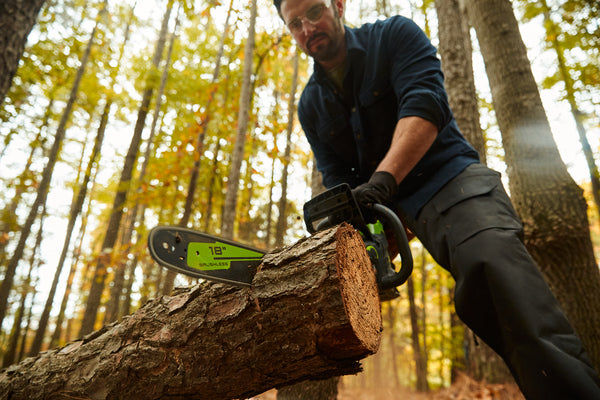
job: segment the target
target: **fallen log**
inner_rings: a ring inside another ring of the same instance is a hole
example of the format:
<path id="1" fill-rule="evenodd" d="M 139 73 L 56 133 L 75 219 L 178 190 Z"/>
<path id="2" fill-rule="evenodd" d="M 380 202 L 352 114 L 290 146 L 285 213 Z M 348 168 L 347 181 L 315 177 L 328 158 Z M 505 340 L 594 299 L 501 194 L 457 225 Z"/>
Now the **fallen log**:
<path id="1" fill-rule="evenodd" d="M 65 398 L 105 399 L 232 399 L 249 397 L 273 388 L 309 379 L 320 379 L 359 372 L 361 368 L 359 360 L 378 351 L 382 327 L 378 293 L 374 273 L 359 234 L 351 226 L 344 224 L 305 239 L 285 249 L 265 256 L 250 288 L 242 289 L 222 284 L 202 283 L 150 301 L 132 315 L 61 348 L 48 351 L 27 359 L 0 372 L 0 399 L 42 399 Z"/>

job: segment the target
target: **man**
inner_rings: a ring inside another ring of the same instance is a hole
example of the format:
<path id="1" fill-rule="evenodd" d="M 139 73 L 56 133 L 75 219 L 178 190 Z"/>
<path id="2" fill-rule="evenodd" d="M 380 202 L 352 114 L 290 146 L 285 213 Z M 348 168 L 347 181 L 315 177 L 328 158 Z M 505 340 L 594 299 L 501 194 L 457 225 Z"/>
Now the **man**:
<path id="1" fill-rule="evenodd" d="M 436 51 L 422 31 L 411 20 L 398 16 L 354 29 L 343 25 L 344 0 L 273 0 L 278 12 L 299 46 L 314 59 L 314 72 L 302 94 L 298 108 L 299 119 L 313 151 L 326 188 L 345 182 L 350 184 L 358 201 L 364 206 L 374 203 L 383 203 L 395 208 L 410 229 L 421 241 L 440 265 L 451 272 L 456 281 L 455 304 L 460 318 L 505 360 L 525 396 L 529 399 L 600 399 L 600 381 L 579 341 L 521 241 L 522 227 L 500 180 L 499 174 L 480 164 L 477 154 L 460 133 L 448 104 Z"/>

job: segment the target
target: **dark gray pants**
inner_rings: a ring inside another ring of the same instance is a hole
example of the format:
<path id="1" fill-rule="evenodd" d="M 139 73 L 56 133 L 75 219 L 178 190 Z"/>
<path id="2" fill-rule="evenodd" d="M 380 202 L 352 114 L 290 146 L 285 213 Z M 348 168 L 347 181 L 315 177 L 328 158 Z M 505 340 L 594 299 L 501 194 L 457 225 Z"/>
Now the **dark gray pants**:
<path id="1" fill-rule="evenodd" d="M 527 399 L 583 399 L 600 399 L 600 381 L 578 339 L 521 240 L 522 227 L 500 180 L 500 174 L 480 164 L 470 166 L 440 190 L 415 219 L 402 215 L 408 227 L 421 241 L 438 263 L 450 272 L 456 281 L 455 302 L 457 314 L 472 330 L 504 359 Z"/>

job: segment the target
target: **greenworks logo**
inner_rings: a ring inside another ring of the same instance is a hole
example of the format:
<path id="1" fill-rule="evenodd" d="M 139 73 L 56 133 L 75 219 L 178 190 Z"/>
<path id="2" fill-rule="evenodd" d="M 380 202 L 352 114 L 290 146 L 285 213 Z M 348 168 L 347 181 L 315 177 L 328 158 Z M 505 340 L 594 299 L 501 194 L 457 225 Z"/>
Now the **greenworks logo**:
<path id="1" fill-rule="evenodd" d="M 187 263 L 189 267 L 201 270 L 219 270 L 230 269 L 232 261 L 253 261 L 261 259 L 263 255 L 262 253 L 245 248 L 219 242 L 209 243 L 192 242 L 188 245 L 187 258 Z"/>

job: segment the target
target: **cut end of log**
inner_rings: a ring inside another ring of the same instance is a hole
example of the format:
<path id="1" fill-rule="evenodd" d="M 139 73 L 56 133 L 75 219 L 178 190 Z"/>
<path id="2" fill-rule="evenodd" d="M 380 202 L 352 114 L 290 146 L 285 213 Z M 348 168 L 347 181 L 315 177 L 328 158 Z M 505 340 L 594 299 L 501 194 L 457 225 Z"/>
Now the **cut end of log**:
<path id="1" fill-rule="evenodd" d="M 349 324 L 345 327 L 338 328 L 320 337 L 319 344 L 320 348 L 334 358 L 345 358 L 362 357 L 374 353 L 378 350 L 381 338 L 382 326 L 382 321 L 380 309 L 380 302 L 375 274 L 360 234 L 351 226 L 343 223 L 336 232 L 336 266 L 344 308 Z"/>

